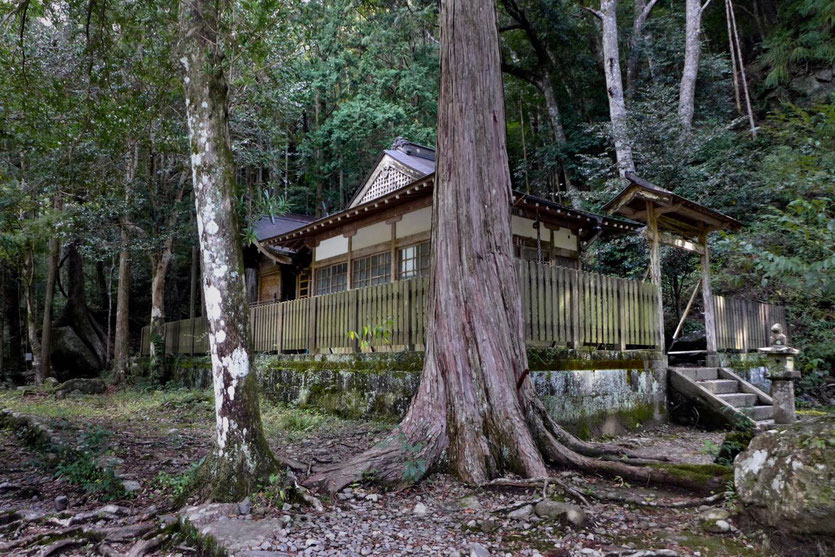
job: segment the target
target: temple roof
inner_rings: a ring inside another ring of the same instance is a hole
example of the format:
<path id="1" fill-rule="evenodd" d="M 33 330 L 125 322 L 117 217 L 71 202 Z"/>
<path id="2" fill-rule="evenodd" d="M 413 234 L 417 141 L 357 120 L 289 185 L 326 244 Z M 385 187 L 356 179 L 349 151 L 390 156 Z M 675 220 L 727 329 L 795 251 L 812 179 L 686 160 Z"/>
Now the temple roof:
<path id="1" fill-rule="evenodd" d="M 742 223 L 720 212 L 678 195 L 646 180 L 628 171 L 625 176 L 630 183 L 613 199 L 601 208 L 609 215 L 617 213 L 635 221 L 647 223 L 647 204 L 653 204 L 658 218 L 659 230 L 672 232 L 687 237 L 697 237 L 700 233 L 723 229 L 731 230 L 741 228 Z"/>

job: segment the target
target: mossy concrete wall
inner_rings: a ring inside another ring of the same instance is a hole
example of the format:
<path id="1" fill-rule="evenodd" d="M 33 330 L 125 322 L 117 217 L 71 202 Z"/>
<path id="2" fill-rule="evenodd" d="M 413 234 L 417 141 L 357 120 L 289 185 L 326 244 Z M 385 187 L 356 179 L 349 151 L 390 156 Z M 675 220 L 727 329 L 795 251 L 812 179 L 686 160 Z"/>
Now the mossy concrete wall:
<path id="1" fill-rule="evenodd" d="M 650 423 L 666 420 L 666 358 L 661 352 L 640 350 L 626 351 L 551 349 L 528 349 L 530 377 L 552 416 L 569 430 L 583 437 L 602 434 L 614 435 Z M 270 399 L 297 406 L 318 408 L 345 417 L 396 420 L 405 413 L 417 388 L 423 363 L 423 354 L 419 352 L 315 355 L 281 355 L 259 354 L 255 362 L 263 394 Z M 211 364 L 208 357 L 180 357 L 168 361 L 168 374 L 175 383 L 187 386 L 206 387 L 211 385 Z"/>

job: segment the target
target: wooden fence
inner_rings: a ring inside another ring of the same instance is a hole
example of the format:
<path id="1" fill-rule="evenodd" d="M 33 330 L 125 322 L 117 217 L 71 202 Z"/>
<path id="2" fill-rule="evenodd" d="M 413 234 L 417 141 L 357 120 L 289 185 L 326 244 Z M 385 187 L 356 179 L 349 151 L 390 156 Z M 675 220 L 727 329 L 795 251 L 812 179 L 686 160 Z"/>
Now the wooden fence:
<path id="1" fill-rule="evenodd" d="M 734 350 L 746 352 L 769 346 L 770 328 L 776 323 L 780 323 L 788 336 L 788 328 L 785 307 L 757 302 L 734 297 L 714 296 L 714 302 L 716 323 L 717 349 L 721 351 Z"/>
<path id="2" fill-rule="evenodd" d="M 658 329 L 655 320 L 656 289 L 652 284 L 553 266 L 517 261 L 517 271 L 523 303 L 526 339 L 532 345 L 601 346 L 623 349 L 630 347 L 655 347 L 658 343 Z M 262 304 L 250 307 L 250 322 L 254 350 L 261 352 L 357 352 L 359 343 L 349 337 L 349 331 L 362 332 L 364 326 L 386 325 L 391 332 L 390 341 L 371 339 L 370 344 L 382 350 L 422 350 L 424 343 L 424 319 L 429 287 L 427 278 L 419 278 L 280 303 Z M 170 354 L 197 354 L 209 351 L 205 318 L 167 322 L 164 331 L 165 353 Z M 142 335 L 142 354 L 150 351 L 147 326 Z"/>

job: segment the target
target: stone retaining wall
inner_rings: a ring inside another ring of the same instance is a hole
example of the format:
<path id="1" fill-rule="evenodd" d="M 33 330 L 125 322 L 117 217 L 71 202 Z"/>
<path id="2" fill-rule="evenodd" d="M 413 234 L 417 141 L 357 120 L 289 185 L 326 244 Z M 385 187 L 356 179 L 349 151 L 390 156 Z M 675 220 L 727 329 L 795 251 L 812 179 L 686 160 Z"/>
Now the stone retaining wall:
<path id="1" fill-rule="evenodd" d="M 613 435 L 648 423 L 666 420 L 666 357 L 660 352 L 643 350 L 629 351 L 547 349 L 528 349 L 532 381 L 553 417 L 566 428 L 582 437 L 601 434 Z M 404 414 L 418 385 L 424 355 L 418 351 L 393 353 L 314 355 L 280 355 L 260 354 L 256 356 L 256 367 L 264 395 L 270 399 L 297 406 L 318 408 L 347 418 L 371 418 L 395 421 Z M 208 357 L 181 357 L 170 359 L 168 366 L 171 380 L 178 384 L 193 387 L 207 387 L 211 385 L 210 361 Z"/>

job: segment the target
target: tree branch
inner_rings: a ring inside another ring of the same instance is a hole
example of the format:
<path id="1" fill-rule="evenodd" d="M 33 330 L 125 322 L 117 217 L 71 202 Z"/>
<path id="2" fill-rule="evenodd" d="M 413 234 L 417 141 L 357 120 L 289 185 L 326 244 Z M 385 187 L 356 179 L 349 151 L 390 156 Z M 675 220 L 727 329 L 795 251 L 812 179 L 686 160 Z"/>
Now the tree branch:
<path id="1" fill-rule="evenodd" d="M 500 27 L 499 29 L 499 33 L 507 32 L 508 31 L 513 30 L 522 29 L 522 25 L 518 24 L 513 24 L 505 26 Z"/>
<path id="2" fill-rule="evenodd" d="M 529 83 L 535 86 L 541 91 L 542 89 L 542 78 L 532 71 L 503 61 L 501 65 L 502 71 L 507 74 Z"/>
<path id="3" fill-rule="evenodd" d="M 584 6 L 580 6 L 580 8 L 584 10 L 590 14 L 601 20 L 603 19 L 603 13 L 599 11 L 589 7 Z"/>

